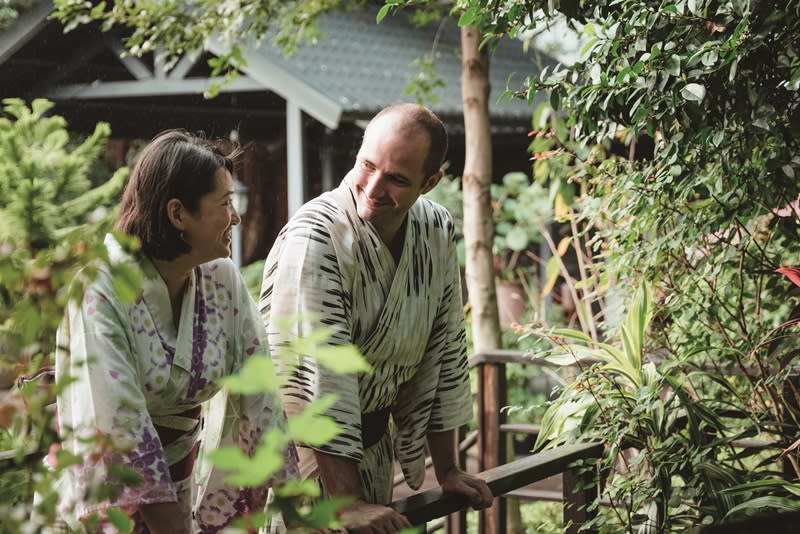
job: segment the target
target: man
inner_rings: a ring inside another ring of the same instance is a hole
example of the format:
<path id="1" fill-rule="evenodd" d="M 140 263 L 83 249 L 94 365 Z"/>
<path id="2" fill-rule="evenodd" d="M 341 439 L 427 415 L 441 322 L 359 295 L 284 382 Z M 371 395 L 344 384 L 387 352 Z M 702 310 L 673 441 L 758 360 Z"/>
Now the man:
<path id="1" fill-rule="evenodd" d="M 355 344 L 374 368 L 371 374 L 336 375 L 307 357 L 300 360 L 283 391 L 284 407 L 290 416 L 320 396 L 336 392 L 339 401 L 327 412 L 342 428 L 344 433 L 319 449 L 299 448 L 301 476 L 319 478 L 327 495 L 354 495 L 358 499 L 342 517 L 352 527 L 364 526 L 363 532 L 394 532 L 409 527 L 407 519 L 386 506 L 392 497 L 395 452 L 409 485 L 416 489 L 423 483 L 426 438 L 442 490 L 466 495 L 475 509 L 491 505 L 492 496 L 484 481 L 459 469 L 456 451 L 456 430 L 472 418 L 459 273 L 451 216 L 444 208 L 422 197 L 439 182 L 448 139 L 442 122 L 426 108 L 413 104 L 399 104 L 382 110 L 369 122 L 354 166 L 336 190 L 326 193 L 304 205 L 281 232 L 265 264 L 260 306 L 274 350 L 324 324 L 335 331 L 330 344 Z M 292 329 L 285 329 L 285 318 L 301 318 Z"/>

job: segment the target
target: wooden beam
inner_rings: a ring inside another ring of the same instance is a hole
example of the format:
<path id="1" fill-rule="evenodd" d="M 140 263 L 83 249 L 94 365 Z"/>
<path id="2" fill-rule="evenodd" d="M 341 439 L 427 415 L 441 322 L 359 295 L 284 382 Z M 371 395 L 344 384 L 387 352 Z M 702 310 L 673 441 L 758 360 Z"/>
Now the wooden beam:
<path id="1" fill-rule="evenodd" d="M 153 78 L 153 72 L 146 64 L 137 57 L 126 55 L 126 49 L 119 37 L 111 33 L 103 32 L 102 37 L 108 47 L 117 57 L 123 65 L 136 80 L 148 80 Z"/>
<path id="2" fill-rule="evenodd" d="M 199 77 L 178 80 L 172 79 L 129 81 L 100 82 L 84 84 L 75 84 L 52 87 L 45 90 L 43 94 L 46 98 L 83 100 L 92 99 L 174 95 L 183 94 L 201 94 L 207 89 L 211 83 L 219 83 L 223 81 L 222 77 L 209 78 Z M 259 83 L 247 77 L 240 77 L 232 82 L 221 86 L 220 93 L 230 92 L 264 91 L 264 87 Z"/>
<path id="3" fill-rule="evenodd" d="M 292 99 L 286 101 L 286 127 L 287 149 L 287 212 L 289 219 L 296 213 L 305 201 L 306 181 L 304 143 L 305 145 L 305 131 L 303 127 L 302 110 L 296 101 Z"/>
<path id="4" fill-rule="evenodd" d="M 0 64 L 4 63 L 5 61 L 37 35 L 40 30 L 50 22 L 48 18 L 53 9 L 53 0 L 41 0 L 22 13 L 16 21 L 0 33 Z"/>
<path id="5" fill-rule="evenodd" d="M 599 443 L 586 443 L 588 444 L 565 445 L 520 459 L 476 474 L 485 480 L 494 496 L 501 496 L 515 489 L 569 470 L 572 463 L 578 460 L 598 458 L 603 454 L 603 445 Z M 468 508 L 468 502 L 461 496 L 443 493 L 440 486 L 394 502 L 390 506 L 407 517 L 412 524 L 419 525 L 457 511 Z"/>
<path id="6" fill-rule="evenodd" d="M 183 79 L 195 64 L 200 57 L 200 53 L 196 52 L 189 52 L 184 55 L 170 72 L 169 74 L 169 78 L 174 79 Z"/>

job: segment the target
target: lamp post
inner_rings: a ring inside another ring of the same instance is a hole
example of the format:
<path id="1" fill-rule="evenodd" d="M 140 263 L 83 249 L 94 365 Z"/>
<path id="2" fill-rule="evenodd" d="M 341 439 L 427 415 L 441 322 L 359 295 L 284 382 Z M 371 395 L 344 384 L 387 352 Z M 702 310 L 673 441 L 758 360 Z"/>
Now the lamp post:
<path id="1" fill-rule="evenodd" d="M 232 197 L 233 207 L 243 219 L 247 209 L 249 190 L 247 186 L 234 177 L 233 181 L 234 189 Z M 241 224 L 232 227 L 232 259 L 237 268 L 241 270 L 242 263 Z"/>

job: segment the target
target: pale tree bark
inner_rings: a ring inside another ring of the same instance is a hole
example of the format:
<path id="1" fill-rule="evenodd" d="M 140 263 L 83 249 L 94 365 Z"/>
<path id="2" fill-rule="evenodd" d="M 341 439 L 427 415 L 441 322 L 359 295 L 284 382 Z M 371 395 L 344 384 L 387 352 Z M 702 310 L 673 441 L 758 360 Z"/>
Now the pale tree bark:
<path id="1" fill-rule="evenodd" d="M 463 26 L 461 30 L 462 64 L 461 80 L 465 134 L 465 161 L 462 179 L 465 247 L 466 251 L 466 281 L 471 311 L 474 352 L 487 351 L 501 347 L 501 336 L 495 282 L 492 249 L 494 226 L 490 189 L 492 181 L 492 146 L 488 100 L 490 95 L 488 47 L 480 49 L 481 33 L 475 26 Z M 507 527 L 511 533 L 521 531 L 521 519 L 518 500 L 509 500 L 506 504 Z M 483 459 L 484 468 L 495 467 L 488 456 Z M 489 534 L 494 533 L 494 524 L 490 522 L 485 525 Z M 510 443 L 495 443 L 493 447 L 504 448 Z M 493 514 L 492 510 L 497 504 L 484 512 L 488 515 Z M 506 453 L 506 457 L 513 457 L 513 450 Z M 503 513 L 500 507 L 496 513 Z"/>
<path id="2" fill-rule="evenodd" d="M 492 180 L 492 148 L 488 102 L 490 88 L 488 75 L 489 61 L 487 48 L 479 49 L 481 34 L 478 28 L 464 25 L 461 29 L 462 65 L 461 79 L 465 136 L 465 163 L 462 179 L 466 260 L 465 274 L 471 312 L 474 351 L 479 352 L 499 348 L 501 340 L 493 266 L 492 247 L 494 226 L 491 205 L 490 187 Z"/>

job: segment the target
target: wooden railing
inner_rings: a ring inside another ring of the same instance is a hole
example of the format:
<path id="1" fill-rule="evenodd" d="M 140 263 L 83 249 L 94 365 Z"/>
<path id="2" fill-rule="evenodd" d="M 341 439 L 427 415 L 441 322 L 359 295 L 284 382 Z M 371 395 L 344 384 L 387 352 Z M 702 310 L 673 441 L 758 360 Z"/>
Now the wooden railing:
<path id="1" fill-rule="evenodd" d="M 494 497 L 500 497 L 515 489 L 544 479 L 559 473 L 565 473 L 563 492 L 565 504 L 564 517 L 567 533 L 577 533 L 579 528 L 594 515 L 594 511 L 585 505 L 592 503 L 598 494 L 594 478 L 595 472 L 571 465 L 580 460 L 590 460 L 599 458 L 603 451 L 603 446 L 600 442 L 576 445 L 567 445 L 519 459 L 477 474 L 486 481 Z M 465 510 L 470 505 L 460 496 L 442 493 L 441 488 L 434 488 L 391 503 L 393 508 L 407 517 L 412 524 L 421 525 L 446 515 Z M 583 534 L 592 530 L 582 530 Z"/>
<path id="2" fill-rule="evenodd" d="M 469 361 L 470 367 L 477 370 L 478 424 L 477 436 L 479 476 L 486 481 L 496 498 L 492 507 L 479 513 L 479 533 L 484 534 L 507 534 L 505 496 L 513 496 L 519 489 L 557 474 L 562 474 L 562 493 L 565 533 L 574 534 L 596 513 L 588 507 L 597 497 L 596 472 L 571 466 L 575 461 L 599 459 L 604 451 L 601 443 L 592 443 L 564 446 L 511 461 L 507 458 L 506 434 L 513 433 L 536 434 L 539 428 L 534 425 L 507 424 L 503 409 L 507 404 L 506 363 L 558 367 L 545 361 L 531 359 L 518 351 L 499 350 L 473 355 Z M 450 534 L 462 534 L 466 532 L 465 510 L 469 507 L 466 502 L 453 495 L 443 494 L 439 487 L 393 502 L 392 506 L 408 517 L 412 524 L 419 525 L 448 515 L 445 530 Z M 469 442 L 462 441 L 461 452 Z M 593 531 L 584 529 L 581 533 L 590 533 Z"/>

